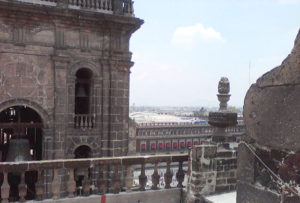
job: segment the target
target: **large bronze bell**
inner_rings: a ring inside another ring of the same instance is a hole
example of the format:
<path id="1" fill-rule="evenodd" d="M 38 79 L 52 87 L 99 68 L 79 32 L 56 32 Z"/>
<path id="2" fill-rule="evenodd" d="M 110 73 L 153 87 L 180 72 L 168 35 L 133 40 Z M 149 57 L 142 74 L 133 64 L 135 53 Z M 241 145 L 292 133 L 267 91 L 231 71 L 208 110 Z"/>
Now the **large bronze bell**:
<path id="1" fill-rule="evenodd" d="M 78 85 L 78 89 L 76 93 L 76 97 L 88 97 L 88 96 L 85 89 L 84 85 L 79 83 Z"/>
<path id="2" fill-rule="evenodd" d="M 22 138 L 18 138 L 16 139 L 11 139 L 9 145 L 8 153 L 7 155 L 6 162 L 16 162 L 27 161 L 31 161 L 32 159 L 31 155 L 30 154 L 29 140 L 27 139 Z"/>

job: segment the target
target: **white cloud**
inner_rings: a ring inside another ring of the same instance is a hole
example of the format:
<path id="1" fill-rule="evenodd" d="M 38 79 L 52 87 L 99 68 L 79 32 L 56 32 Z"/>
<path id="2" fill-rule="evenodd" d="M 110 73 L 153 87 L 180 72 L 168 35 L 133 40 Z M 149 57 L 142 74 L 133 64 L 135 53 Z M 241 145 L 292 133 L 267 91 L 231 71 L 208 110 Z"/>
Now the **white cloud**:
<path id="1" fill-rule="evenodd" d="M 182 27 L 178 27 L 175 31 L 173 35 L 172 44 L 181 46 L 186 47 L 191 47 L 197 43 L 203 43 L 220 42 L 224 43 L 225 41 L 220 32 L 217 32 L 214 28 L 210 27 L 204 27 L 202 24 L 198 23 L 198 24 L 191 26 Z"/>

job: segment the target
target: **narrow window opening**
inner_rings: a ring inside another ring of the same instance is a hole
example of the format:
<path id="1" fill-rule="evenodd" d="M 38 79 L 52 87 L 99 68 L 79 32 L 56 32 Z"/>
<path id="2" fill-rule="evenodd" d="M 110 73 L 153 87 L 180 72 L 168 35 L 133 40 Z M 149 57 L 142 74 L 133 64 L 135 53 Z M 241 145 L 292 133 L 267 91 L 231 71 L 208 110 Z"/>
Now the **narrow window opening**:
<path id="1" fill-rule="evenodd" d="M 91 87 L 92 73 L 89 69 L 85 68 L 81 68 L 83 69 L 78 70 L 76 74 L 75 94 L 75 114 L 90 114 L 91 102 Z"/>

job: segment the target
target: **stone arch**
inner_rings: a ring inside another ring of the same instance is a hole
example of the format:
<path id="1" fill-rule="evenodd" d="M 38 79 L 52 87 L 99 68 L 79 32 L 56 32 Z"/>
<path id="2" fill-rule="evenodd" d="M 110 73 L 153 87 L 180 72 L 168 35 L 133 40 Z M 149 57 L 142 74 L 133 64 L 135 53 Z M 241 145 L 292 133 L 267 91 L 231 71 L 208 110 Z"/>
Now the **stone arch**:
<path id="1" fill-rule="evenodd" d="M 74 149 L 74 152 L 75 158 L 91 158 L 92 156 L 92 150 L 90 146 L 86 144 L 82 144 L 78 146 Z"/>
<path id="2" fill-rule="evenodd" d="M 47 111 L 43 109 L 40 105 L 33 101 L 26 99 L 20 99 L 17 98 L 9 100 L 0 103 L 0 112 L 12 106 L 19 106 L 19 105 L 23 106 L 27 106 L 31 108 L 37 112 L 41 118 L 42 119 L 43 127 L 46 128 L 50 128 L 52 122 L 51 118 L 47 112 Z"/>
<path id="3" fill-rule="evenodd" d="M 92 158 L 94 153 L 94 149 L 95 150 L 90 144 L 86 143 L 80 143 L 76 145 L 75 145 L 72 150 L 72 155 L 76 156 L 75 155 L 75 153 L 78 148 L 84 146 L 88 147 L 90 150 L 90 157 L 88 158 Z"/>
<path id="4" fill-rule="evenodd" d="M 82 61 L 78 61 L 70 64 L 69 67 L 69 76 L 76 77 L 76 74 L 78 70 L 82 68 L 86 68 L 91 70 L 93 74 L 93 77 L 97 77 L 101 74 L 99 74 L 99 70 L 97 70 L 97 65 L 92 62 L 84 60 Z"/>

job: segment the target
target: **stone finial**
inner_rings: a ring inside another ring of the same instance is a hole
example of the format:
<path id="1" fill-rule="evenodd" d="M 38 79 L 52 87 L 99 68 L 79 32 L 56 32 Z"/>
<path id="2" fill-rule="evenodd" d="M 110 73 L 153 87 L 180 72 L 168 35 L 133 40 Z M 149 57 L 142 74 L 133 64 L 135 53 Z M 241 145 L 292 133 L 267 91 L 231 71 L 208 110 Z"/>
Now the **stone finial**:
<path id="1" fill-rule="evenodd" d="M 228 94 L 230 91 L 230 85 L 229 81 L 227 77 L 221 77 L 221 78 L 218 85 L 218 90 L 219 94 Z"/>
<path id="2" fill-rule="evenodd" d="M 229 100 L 231 95 L 229 94 L 230 90 L 230 85 L 229 81 L 227 77 L 221 77 L 221 78 L 218 85 L 218 93 L 220 94 L 217 94 L 218 98 L 219 102 L 220 100 L 220 105 L 219 110 L 227 110 L 227 103 Z"/>
<path id="3" fill-rule="evenodd" d="M 213 126 L 224 128 L 229 126 L 233 126 L 237 124 L 237 115 L 236 113 L 228 112 L 227 109 L 227 103 L 229 100 L 231 95 L 229 94 L 230 90 L 230 85 L 229 81 L 227 77 L 221 77 L 221 78 L 218 85 L 218 92 L 217 96 L 220 103 L 219 111 L 213 112 L 209 112 L 209 124 Z"/>

